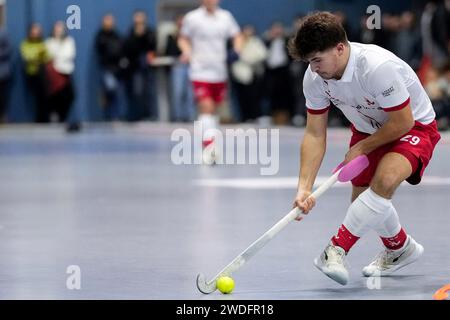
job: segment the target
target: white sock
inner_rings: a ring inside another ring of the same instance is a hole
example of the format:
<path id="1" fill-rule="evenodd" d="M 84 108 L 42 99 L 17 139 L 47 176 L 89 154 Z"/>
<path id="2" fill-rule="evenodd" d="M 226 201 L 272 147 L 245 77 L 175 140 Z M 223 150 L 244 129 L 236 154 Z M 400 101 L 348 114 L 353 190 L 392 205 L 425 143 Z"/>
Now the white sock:
<path id="1" fill-rule="evenodd" d="M 198 120 L 202 123 L 203 131 L 202 135 L 203 137 L 203 141 L 213 140 L 215 135 L 214 131 L 217 129 L 217 117 L 211 114 L 200 114 Z"/>
<path id="2" fill-rule="evenodd" d="M 214 119 L 214 122 L 215 128 L 219 128 L 220 123 L 220 119 L 219 115 L 213 115 Z"/>
<path id="3" fill-rule="evenodd" d="M 395 236 L 400 232 L 401 228 L 401 226 L 397 212 L 394 206 L 391 204 L 390 210 L 388 216 L 376 226 L 373 228 L 377 233 L 380 237 L 386 238 L 390 238 Z"/>
<path id="4" fill-rule="evenodd" d="M 383 221 L 390 215 L 392 205 L 391 200 L 381 197 L 369 188 L 358 196 L 358 198 L 350 205 L 345 218 L 343 224 L 353 235 L 359 237 L 363 236 L 366 232 L 380 224 Z"/>

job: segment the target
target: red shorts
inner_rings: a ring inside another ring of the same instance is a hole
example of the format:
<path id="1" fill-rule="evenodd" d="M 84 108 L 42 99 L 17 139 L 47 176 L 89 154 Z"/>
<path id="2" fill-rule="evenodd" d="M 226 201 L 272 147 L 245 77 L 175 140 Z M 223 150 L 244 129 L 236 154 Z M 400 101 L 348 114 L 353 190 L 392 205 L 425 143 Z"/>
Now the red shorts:
<path id="1" fill-rule="evenodd" d="M 414 127 L 405 135 L 401 138 L 388 144 L 381 146 L 368 154 L 369 163 L 369 167 L 364 170 L 359 176 L 351 181 L 354 186 L 364 187 L 369 186 L 372 179 L 375 174 L 378 164 L 384 155 L 390 152 L 395 152 L 403 155 L 410 161 L 413 173 L 405 180 L 410 184 L 415 185 L 420 183 L 423 173 L 431 158 L 434 149 L 441 137 L 437 129 L 436 120 L 427 125 L 422 124 L 416 121 Z M 353 126 L 351 127 L 353 134 L 350 143 L 350 147 L 371 135 L 357 131 Z"/>
<path id="2" fill-rule="evenodd" d="M 209 98 L 213 100 L 216 104 L 220 104 L 224 101 L 226 93 L 226 88 L 227 86 L 225 82 L 219 83 L 209 83 L 205 82 L 193 81 L 194 95 L 197 102 Z"/>

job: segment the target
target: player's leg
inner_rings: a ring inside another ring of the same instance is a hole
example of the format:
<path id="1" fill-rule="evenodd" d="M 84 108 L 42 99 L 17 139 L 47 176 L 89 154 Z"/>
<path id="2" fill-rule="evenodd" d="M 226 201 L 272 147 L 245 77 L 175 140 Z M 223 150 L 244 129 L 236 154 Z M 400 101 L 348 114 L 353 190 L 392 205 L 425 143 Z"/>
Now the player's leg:
<path id="1" fill-rule="evenodd" d="M 366 190 L 367 190 L 368 186 L 362 187 L 356 186 L 352 186 L 352 192 L 351 201 L 352 203 L 357 199 L 360 194 Z"/>
<path id="2" fill-rule="evenodd" d="M 375 178 L 371 180 L 375 188 L 370 187 L 363 191 L 364 186 L 353 189 L 353 197 L 360 193 L 353 201 L 348 210 L 343 223 L 339 229 L 336 235 L 332 237 L 331 242 L 322 254 L 315 261 L 315 265 L 329 277 L 342 284 L 346 284 L 348 280 L 348 272 L 345 265 L 345 256 L 357 241 L 361 237 L 368 231 L 374 228 L 391 215 L 393 207 L 390 198 L 395 190 L 400 184 L 404 180 L 411 175 L 412 170 L 409 161 L 401 155 L 394 153 L 387 153 L 382 159 L 379 164 L 374 161 L 369 168 L 369 174 L 365 176 L 370 177 L 375 168 L 376 170 Z"/>
<path id="3" fill-rule="evenodd" d="M 217 127 L 216 109 L 216 105 L 213 96 L 212 85 L 209 83 L 194 81 L 193 84 L 194 94 L 198 109 L 198 120 L 202 126 L 202 142 L 204 148 L 211 144 L 214 139 L 214 131 Z"/>
<path id="4" fill-rule="evenodd" d="M 198 119 L 202 125 L 202 145 L 203 149 L 202 154 L 203 164 L 214 164 L 216 159 L 215 156 L 215 149 L 214 142 L 218 125 L 218 120 L 216 114 L 216 106 L 214 101 L 211 97 L 207 96 L 198 100 L 198 106 L 199 114 Z"/>
<path id="5" fill-rule="evenodd" d="M 204 97 L 198 101 L 198 107 L 200 115 L 215 115 L 216 109 L 215 103 L 213 99 L 210 97 Z"/>
<path id="6" fill-rule="evenodd" d="M 202 141 L 204 146 L 208 145 L 210 143 L 214 140 L 214 134 L 213 129 L 217 129 L 217 119 L 215 113 L 216 109 L 215 104 L 212 98 L 208 97 L 203 98 L 198 100 L 198 105 L 199 115 L 198 120 L 201 122 L 203 131 Z"/>
<path id="7" fill-rule="evenodd" d="M 390 152 L 384 155 L 377 167 L 375 175 L 371 182 L 370 187 L 376 194 L 386 199 L 391 199 L 398 186 L 412 174 L 412 167 L 410 162 L 404 155 L 394 152 Z"/>
<path id="8" fill-rule="evenodd" d="M 200 111 L 204 120 L 210 123 L 208 129 L 215 129 L 208 132 L 204 128 L 203 145 L 204 148 L 203 153 L 203 160 L 205 164 L 216 164 L 220 157 L 220 147 L 215 144 L 215 138 L 219 125 L 219 117 L 217 114 L 218 107 L 222 105 L 225 99 L 226 91 L 226 83 L 211 83 L 207 85 L 207 95 L 204 99 L 200 100 Z"/>
<path id="9" fill-rule="evenodd" d="M 402 227 L 395 207 L 391 203 L 386 209 L 386 217 L 373 227 L 380 237 L 386 249 L 379 254 L 372 263 L 363 269 L 364 276 L 380 276 L 387 275 L 417 260 L 423 254 L 423 247 L 414 240 L 411 236 L 407 235 L 405 231 Z M 395 190 L 403 180 L 408 178 L 417 169 L 418 163 L 408 159 L 400 153 L 390 152 L 384 156 L 381 160 L 371 184 L 371 189 L 376 194 L 390 202 Z"/>
<path id="10" fill-rule="evenodd" d="M 337 233 L 319 257 L 314 260 L 314 263 L 318 269 L 334 280 L 344 285 L 348 280 L 348 272 L 345 265 L 345 258 L 347 253 L 359 238 L 350 232 L 344 221 Z M 365 170 L 356 178 L 352 180 L 353 187 L 352 192 L 352 203 L 348 209 L 347 216 L 349 215 L 349 212 L 359 211 L 361 206 L 360 201 L 356 201 L 361 194 L 364 193 L 369 186 L 371 179 L 374 174 L 376 169 L 376 165 L 381 157 L 377 152 L 373 152 L 368 155 L 369 159 L 369 167 Z M 350 143 L 350 147 L 369 136 L 352 129 L 353 134 Z"/>
<path id="11" fill-rule="evenodd" d="M 218 150 L 214 142 L 217 132 L 219 124 L 219 120 L 216 114 L 218 105 L 221 102 L 218 95 L 220 93 L 217 89 L 218 84 L 212 83 L 198 82 L 194 81 L 193 83 L 195 99 L 197 103 L 199 114 L 198 119 L 202 126 L 202 146 L 203 144 L 202 158 L 204 164 L 212 164 L 216 163 Z"/>
<path id="12" fill-rule="evenodd" d="M 349 275 L 345 265 L 345 257 L 347 253 L 353 245 L 359 238 L 350 232 L 347 228 L 344 221 L 337 233 L 332 239 L 329 245 L 325 249 L 321 255 L 314 260 L 316 267 L 329 277 L 341 284 L 345 285 L 348 281 Z M 364 192 L 370 187 L 366 186 L 358 186 L 352 185 L 352 195 L 351 200 L 352 204 L 350 208 L 355 211 L 355 200 L 358 199 L 359 195 Z"/>

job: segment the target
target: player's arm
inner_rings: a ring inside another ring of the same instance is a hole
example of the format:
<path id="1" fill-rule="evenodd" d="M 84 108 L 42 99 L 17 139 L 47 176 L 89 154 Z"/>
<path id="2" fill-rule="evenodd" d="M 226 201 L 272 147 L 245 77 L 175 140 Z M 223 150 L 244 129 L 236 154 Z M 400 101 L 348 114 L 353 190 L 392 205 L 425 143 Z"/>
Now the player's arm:
<path id="1" fill-rule="evenodd" d="M 232 46 L 234 51 L 238 56 L 241 52 L 244 44 L 244 38 L 237 22 L 234 17 L 230 14 L 229 13 L 228 19 L 229 17 L 228 24 L 228 36 L 232 41 Z"/>
<path id="2" fill-rule="evenodd" d="M 234 51 L 238 54 L 240 54 L 242 50 L 244 42 L 243 36 L 241 32 L 238 32 L 233 38 L 233 47 Z"/>
<path id="3" fill-rule="evenodd" d="M 320 114 L 312 114 L 308 112 L 307 118 L 307 122 L 304 137 L 301 146 L 300 169 L 298 187 L 294 205 L 295 205 L 304 213 L 308 213 L 315 204 L 315 199 L 310 198 L 305 201 L 306 198 L 311 194 L 312 188 L 324 156 L 326 148 L 327 125 L 328 119 L 328 111 Z"/>
<path id="4" fill-rule="evenodd" d="M 311 194 L 314 183 L 326 150 L 326 141 L 328 117 L 328 111 L 330 107 L 330 101 L 325 92 L 322 81 L 314 76 L 309 67 L 304 76 L 303 83 L 303 89 L 306 101 L 307 113 L 307 121 L 303 140 L 301 146 L 300 154 L 301 153 L 299 178 L 297 192 L 294 202 L 294 206 L 297 206 L 303 213 L 307 214 L 315 206 L 315 199 L 307 197 Z M 300 216 L 297 220 L 301 220 Z"/>
<path id="5" fill-rule="evenodd" d="M 394 141 L 400 138 L 412 129 L 415 123 L 410 104 L 410 96 L 403 79 L 398 71 L 396 66 L 390 62 L 385 62 L 374 70 L 369 76 L 367 80 L 366 86 L 372 89 L 372 94 L 383 109 L 388 115 L 388 119 L 374 134 L 353 146 L 346 155 L 345 161 L 348 162 L 362 154 L 367 154 L 379 147 Z"/>
<path id="6" fill-rule="evenodd" d="M 311 191 L 325 153 L 326 145 L 328 111 L 322 114 L 312 114 L 308 113 L 307 118 L 307 122 L 304 137 L 301 146 L 301 157 L 298 190 Z"/>
<path id="7" fill-rule="evenodd" d="M 351 149 L 346 156 L 346 162 L 350 161 L 357 156 L 361 154 L 367 154 L 379 147 L 383 145 L 397 140 L 410 131 L 413 127 L 415 123 L 408 98 L 406 106 L 399 110 L 388 112 L 389 119 L 379 130 L 353 147 Z"/>
<path id="8" fill-rule="evenodd" d="M 183 62 L 188 63 L 190 60 L 192 49 L 191 41 L 190 40 L 187 36 L 181 35 L 178 38 L 177 42 L 180 49 L 182 53 L 180 59 Z"/>

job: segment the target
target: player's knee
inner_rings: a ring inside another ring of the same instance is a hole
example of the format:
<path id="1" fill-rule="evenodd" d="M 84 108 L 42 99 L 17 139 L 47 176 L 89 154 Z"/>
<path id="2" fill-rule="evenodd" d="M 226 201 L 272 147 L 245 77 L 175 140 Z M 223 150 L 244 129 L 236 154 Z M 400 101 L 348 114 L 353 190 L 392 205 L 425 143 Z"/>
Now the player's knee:
<path id="1" fill-rule="evenodd" d="M 357 187 L 353 186 L 352 190 L 351 201 L 352 203 L 357 199 L 360 194 L 366 190 L 367 190 L 368 187 Z"/>
<path id="2" fill-rule="evenodd" d="M 398 186 L 398 180 L 393 173 L 389 172 L 385 172 L 387 173 L 377 174 L 372 181 L 371 186 L 372 190 L 379 195 L 386 198 L 390 198 L 393 194 L 395 190 Z"/>

